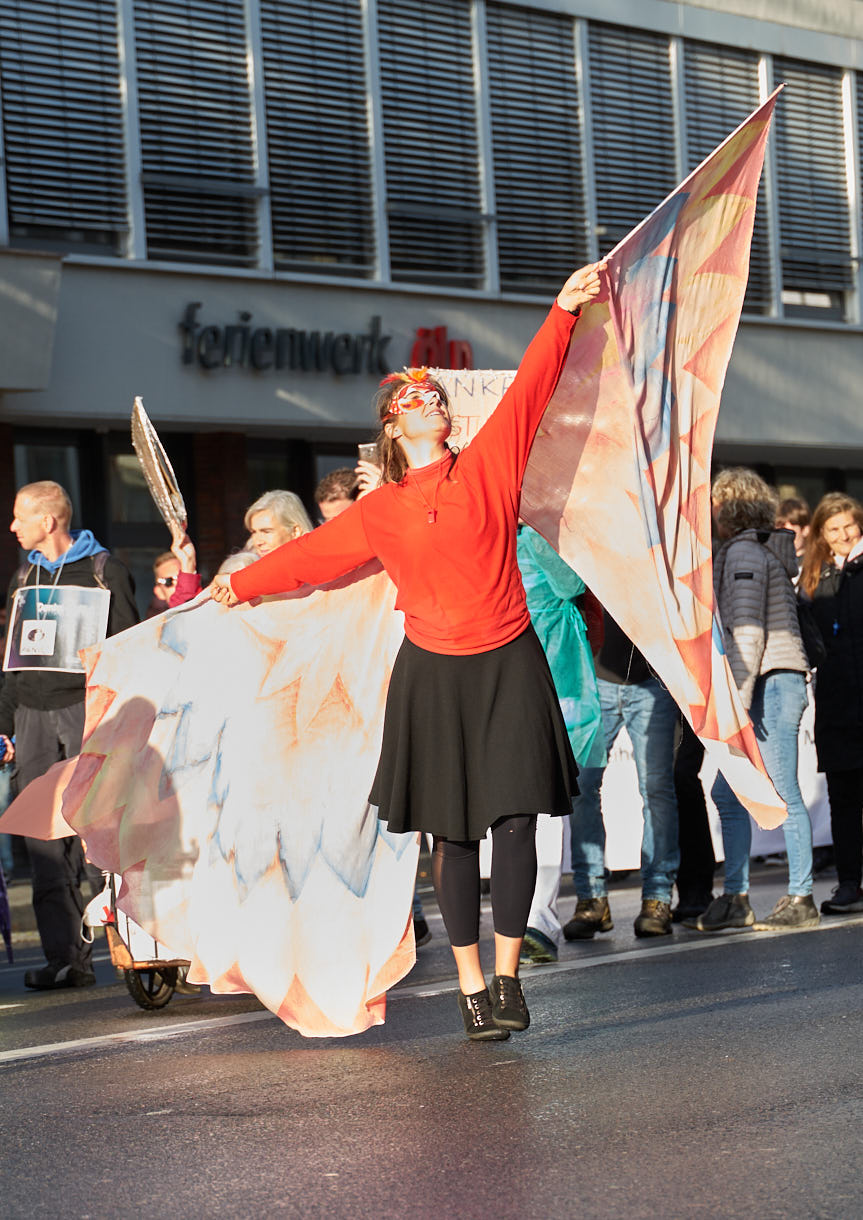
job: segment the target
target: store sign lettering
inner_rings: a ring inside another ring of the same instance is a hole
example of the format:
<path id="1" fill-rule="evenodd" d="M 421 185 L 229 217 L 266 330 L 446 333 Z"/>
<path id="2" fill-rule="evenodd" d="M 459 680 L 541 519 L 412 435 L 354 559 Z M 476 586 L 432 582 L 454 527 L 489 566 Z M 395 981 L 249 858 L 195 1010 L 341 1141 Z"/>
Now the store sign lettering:
<path id="1" fill-rule="evenodd" d="M 434 328 L 417 328 L 410 356 L 410 366 L 415 367 L 430 367 L 457 370 L 468 370 L 473 368 L 473 355 L 470 343 L 464 340 L 449 340 L 447 333 L 447 328 L 442 326 Z"/>
<path id="2" fill-rule="evenodd" d="M 393 366 L 386 350 L 393 336 L 382 333 L 380 315 L 372 316 L 367 332 L 360 334 L 290 328 L 252 327 L 252 313 L 239 311 L 237 323 L 224 325 L 204 324 L 199 320 L 200 302 L 188 303 L 180 323 L 182 360 L 184 364 L 198 364 L 202 369 L 239 368 L 260 371 L 285 369 L 307 372 L 330 372 L 340 375 L 367 373 L 377 375 L 388 374 Z M 408 363 L 415 367 L 424 366 L 460 370 L 474 368 L 471 344 L 465 340 L 449 339 L 446 326 L 417 328 Z"/>
<path id="3" fill-rule="evenodd" d="M 330 372 L 340 375 L 361 373 L 386 374 L 391 370 L 385 350 L 392 337 L 382 333 L 380 316 L 373 316 L 366 334 L 359 334 L 310 331 L 289 328 L 251 327 L 251 313 L 239 312 L 239 323 L 228 325 L 202 325 L 198 319 L 201 302 L 187 304 L 183 318 L 179 325 L 182 337 L 182 359 L 184 364 L 196 363 L 205 369 L 228 368 L 249 368 L 260 371 L 271 369 Z"/>

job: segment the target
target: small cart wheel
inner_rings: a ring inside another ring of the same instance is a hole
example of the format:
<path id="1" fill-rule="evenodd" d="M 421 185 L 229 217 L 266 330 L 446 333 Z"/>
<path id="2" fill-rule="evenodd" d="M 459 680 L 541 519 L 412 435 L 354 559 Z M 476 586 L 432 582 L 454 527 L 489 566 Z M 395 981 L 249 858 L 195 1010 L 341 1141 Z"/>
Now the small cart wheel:
<path id="1" fill-rule="evenodd" d="M 148 1010 L 156 1010 L 166 1006 L 174 994 L 177 982 L 177 967 L 166 967 L 161 969 L 149 968 L 139 970 L 133 969 L 124 971 L 126 984 L 130 995 L 141 1008 Z"/>

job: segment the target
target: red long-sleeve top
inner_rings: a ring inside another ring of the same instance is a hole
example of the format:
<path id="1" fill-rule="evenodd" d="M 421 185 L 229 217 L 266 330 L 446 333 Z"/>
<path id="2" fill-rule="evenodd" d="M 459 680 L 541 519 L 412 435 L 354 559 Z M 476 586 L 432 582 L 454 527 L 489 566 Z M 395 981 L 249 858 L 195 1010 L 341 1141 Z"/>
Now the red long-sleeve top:
<path id="1" fill-rule="evenodd" d="M 558 380 L 565 359 L 576 317 L 555 304 L 526 352 L 514 380 L 495 411 L 465 451 L 409 472 L 400 482 L 383 485 L 316 530 L 286 544 L 230 577 L 232 589 L 240 600 L 291 590 L 303 584 L 325 585 L 377 557 L 398 588 L 397 609 L 404 610 L 406 635 L 414 644 L 429 651 L 458 655 L 484 652 L 506 644 L 524 632 L 530 621 L 516 558 L 516 531 L 523 474 L 536 430 Z M 430 508 L 435 510 L 435 523 L 430 523 Z"/>

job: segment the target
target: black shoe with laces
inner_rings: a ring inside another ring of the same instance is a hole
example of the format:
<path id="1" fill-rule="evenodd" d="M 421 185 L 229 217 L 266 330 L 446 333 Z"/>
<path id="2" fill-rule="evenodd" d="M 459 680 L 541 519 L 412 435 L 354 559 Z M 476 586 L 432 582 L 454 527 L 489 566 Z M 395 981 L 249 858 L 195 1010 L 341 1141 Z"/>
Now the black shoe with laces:
<path id="1" fill-rule="evenodd" d="M 836 888 L 830 898 L 821 902 L 820 911 L 824 914 L 842 914 L 859 912 L 863 911 L 863 891 L 854 881 L 842 881 Z"/>
<path id="2" fill-rule="evenodd" d="M 493 1019 L 497 1025 L 507 1030 L 523 1031 L 530 1025 L 530 1017 L 519 979 L 511 976 L 494 975 L 491 982 L 490 990 Z"/>
<path id="3" fill-rule="evenodd" d="M 479 992 L 467 995 L 459 990 L 458 1001 L 464 1024 L 465 1032 L 470 1040 L 504 1040 L 510 1036 L 509 1030 L 498 1026 L 494 1021 L 491 1001 L 488 990 L 485 989 Z"/>

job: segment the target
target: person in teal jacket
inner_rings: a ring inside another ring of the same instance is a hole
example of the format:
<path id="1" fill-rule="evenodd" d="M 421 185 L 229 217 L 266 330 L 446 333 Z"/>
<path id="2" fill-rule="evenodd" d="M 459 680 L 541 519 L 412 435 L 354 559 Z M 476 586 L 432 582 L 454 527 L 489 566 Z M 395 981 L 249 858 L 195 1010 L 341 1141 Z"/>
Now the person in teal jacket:
<path id="1" fill-rule="evenodd" d="M 584 583 L 540 534 L 523 524 L 518 529 L 517 556 L 532 623 L 548 659 L 575 758 L 580 767 L 602 767 L 607 763 L 594 665 L 585 618 L 577 604 L 586 592 Z M 521 956 L 523 964 L 541 964 L 557 960 L 562 928 L 556 911 L 563 857 L 563 818 L 540 815 L 537 824 L 538 877 Z"/>

